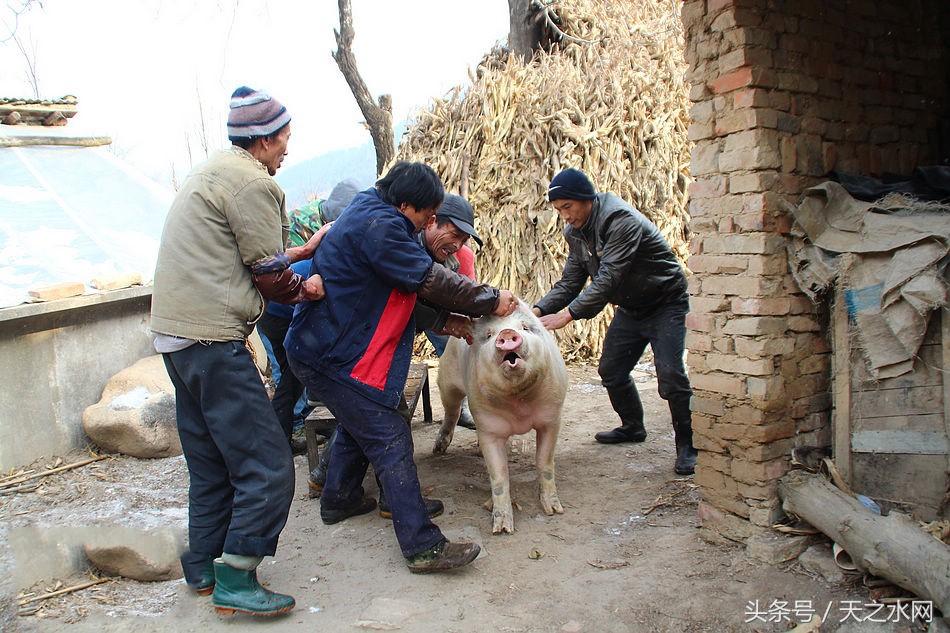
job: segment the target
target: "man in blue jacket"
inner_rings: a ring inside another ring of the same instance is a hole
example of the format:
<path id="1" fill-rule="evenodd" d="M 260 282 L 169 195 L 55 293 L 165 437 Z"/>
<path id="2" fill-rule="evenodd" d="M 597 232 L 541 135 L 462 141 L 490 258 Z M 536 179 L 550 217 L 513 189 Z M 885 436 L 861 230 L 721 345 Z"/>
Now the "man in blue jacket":
<path id="1" fill-rule="evenodd" d="M 456 312 L 448 318 L 441 332 L 471 338 L 471 324 L 467 316 L 506 315 L 514 311 L 518 301 L 512 293 L 473 282 L 434 263 L 415 236 L 440 206 L 445 193 L 436 172 L 422 163 L 397 163 L 373 188 L 359 194 L 329 232 L 314 256 L 312 273 L 322 273 L 326 299 L 302 304 L 295 312 L 285 344 L 292 372 L 329 408 L 338 421 L 337 436 L 330 449 L 331 468 L 321 497 L 321 519 L 329 525 L 376 508 L 376 500 L 364 495 L 362 481 L 371 462 L 391 508 L 395 533 L 410 570 L 415 573 L 437 572 L 466 565 L 478 557 L 478 544 L 449 542 L 431 520 L 417 477 L 410 428 L 397 410 L 408 373 L 415 330 L 412 316 L 417 296 Z"/>

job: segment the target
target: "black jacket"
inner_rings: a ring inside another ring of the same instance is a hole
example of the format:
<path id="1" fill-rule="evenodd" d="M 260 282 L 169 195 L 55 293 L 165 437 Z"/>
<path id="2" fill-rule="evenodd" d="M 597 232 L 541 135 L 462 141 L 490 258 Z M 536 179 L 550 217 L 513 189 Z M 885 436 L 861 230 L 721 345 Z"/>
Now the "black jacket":
<path id="1" fill-rule="evenodd" d="M 536 305 L 543 315 L 558 312 L 566 306 L 574 319 L 593 318 L 610 302 L 638 317 L 646 317 L 667 303 L 688 301 L 685 276 L 681 265 L 654 224 L 636 209 L 611 193 L 599 193 L 593 203 L 591 215 L 581 230 L 566 225 L 564 235 L 569 247 L 569 255 L 561 278 Z M 593 281 L 584 288 L 588 277 Z"/>
<path id="2" fill-rule="evenodd" d="M 430 302 L 420 296 L 416 303 L 413 314 L 416 327 L 416 334 L 428 330 L 438 332 L 442 330 L 451 312 L 443 307 Z M 418 240 L 433 260 L 433 266 L 441 266 L 452 272 L 458 273 L 460 265 L 458 260 L 453 254 L 442 264 L 435 259 L 420 232 Z"/>

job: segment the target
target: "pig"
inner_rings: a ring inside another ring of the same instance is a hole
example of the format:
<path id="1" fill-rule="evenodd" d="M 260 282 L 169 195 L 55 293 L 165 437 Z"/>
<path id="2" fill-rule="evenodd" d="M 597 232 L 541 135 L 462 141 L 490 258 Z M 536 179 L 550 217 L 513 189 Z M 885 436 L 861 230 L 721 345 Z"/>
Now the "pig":
<path id="1" fill-rule="evenodd" d="M 492 495 L 486 506 L 492 513 L 494 534 L 513 533 L 514 525 L 508 473 L 507 438 L 534 430 L 536 434 L 536 460 L 542 510 L 548 515 L 564 513 L 555 485 L 554 450 L 560 426 L 560 416 L 568 385 L 567 371 L 555 339 L 523 301 L 509 317 L 483 317 L 475 321 L 472 345 L 456 337 L 450 340 L 440 361 L 438 384 L 445 415 L 433 452 L 437 454 L 445 453 L 451 442 L 463 400 L 467 396 L 476 427 L 478 440 L 489 475 Z"/>

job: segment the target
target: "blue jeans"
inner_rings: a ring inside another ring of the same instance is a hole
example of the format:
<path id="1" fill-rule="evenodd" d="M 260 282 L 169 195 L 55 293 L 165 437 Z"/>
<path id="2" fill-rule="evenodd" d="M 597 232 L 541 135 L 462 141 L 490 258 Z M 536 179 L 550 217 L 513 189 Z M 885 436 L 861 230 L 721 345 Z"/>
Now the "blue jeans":
<path id="1" fill-rule="evenodd" d="M 437 334 L 430 330 L 426 330 L 424 333 L 427 338 L 433 346 L 438 357 L 441 357 L 445 351 L 449 337 L 448 335 L 443 335 Z"/>
<path id="2" fill-rule="evenodd" d="M 321 498 L 321 507 L 328 509 L 350 508 L 361 500 L 363 493 L 362 483 L 369 464 L 373 466 L 393 515 L 393 527 L 403 555 L 409 557 L 431 548 L 445 538 L 440 530 L 429 518 L 423 499 L 413 456 L 413 444 L 409 425 L 395 409 L 385 407 L 366 398 L 356 391 L 324 376 L 307 365 L 289 358 L 290 369 L 317 398 L 327 406 L 337 420 L 336 436 L 330 447 L 328 472 Z"/>
<path id="3" fill-rule="evenodd" d="M 177 426 L 189 474 L 189 544 L 181 559 L 186 580 L 193 584 L 199 580 L 208 560 L 224 553 L 251 556 L 267 556 L 275 553 L 279 535 L 286 522 L 294 491 L 294 467 L 290 447 L 277 419 L 249 353 L 242 342 L 214 342 L 208 345 L 198 343 L 177 352 L 163 354 L 165 365 L 176 392 Z"/>

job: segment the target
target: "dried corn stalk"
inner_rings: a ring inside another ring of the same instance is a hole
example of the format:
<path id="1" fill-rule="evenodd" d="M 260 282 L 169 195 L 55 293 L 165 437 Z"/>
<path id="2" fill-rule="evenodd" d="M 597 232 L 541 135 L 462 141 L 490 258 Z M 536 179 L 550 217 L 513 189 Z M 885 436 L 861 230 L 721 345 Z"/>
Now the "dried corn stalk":
<path id="1" fill-rule="evenodd" d="M 512 290 L 529 302 L 537 300 L 559 278 L 567 252 L 560 220 L 545 199 L 547 184 L 558 170 L 574 166 L 588 173 L 599 190 L 612 192 L 634 205 L 656 223 L 681 260 L 687 257 L 688 109 L 682 27 L 674 0 L 567 0 L 551 5 L 565 34 L 592 44 L 565 43 L 551 52 L 540 52 L 528 63 L 496 52 L 486 57 L 466 88 L 459 87 L 418 115 L 400 145 L 396 160 L 421 160 L 435 167 L 449 190 L 460 191 L 464 160 L 468 158 L 469 198 L 476 211 L 476 225 L 486 244 L 476 255 L 479 280 Z M 598 357 L 612 310 L 594 319 L 577 322 L 557 333 L 566 360 L 574 362 Z"/>

